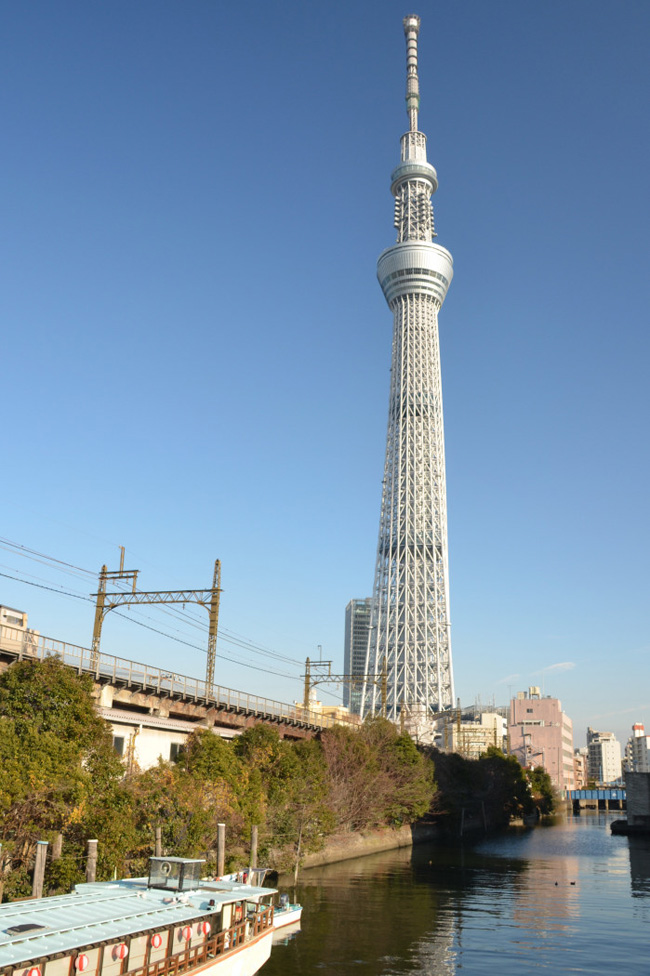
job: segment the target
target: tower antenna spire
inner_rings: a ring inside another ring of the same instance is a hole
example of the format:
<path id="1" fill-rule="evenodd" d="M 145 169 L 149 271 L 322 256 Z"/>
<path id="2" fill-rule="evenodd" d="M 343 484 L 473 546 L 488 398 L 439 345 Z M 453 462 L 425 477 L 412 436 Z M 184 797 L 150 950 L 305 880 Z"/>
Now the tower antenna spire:
<path id="1" fill-rule="evenodd" d="M 403 25 L 406 38 L 406 47 L 407 81 L 406 94 L 407 112 L 410 124 L 410 131 L 414 132 L 418 131 L 419 89 L 418 66 L 418 52 L 417 47 L 420 24 L 420 17 L 413 14 L 404 18 Z"/>

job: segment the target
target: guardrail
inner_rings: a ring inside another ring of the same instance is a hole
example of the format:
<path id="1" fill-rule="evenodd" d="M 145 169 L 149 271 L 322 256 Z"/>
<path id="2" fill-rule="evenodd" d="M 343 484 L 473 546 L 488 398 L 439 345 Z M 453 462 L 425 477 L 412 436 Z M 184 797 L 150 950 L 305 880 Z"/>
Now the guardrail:
<path id="1" fill-rule="evenodd" d="M 231 709 L 244 711 L 266 718 L 323 729 L 346 722 L 310 710 L 216 685 L 209 688 L 204 681 L 106 654 L 93 655 L 91 650 L 30 632 L 0 624 L 0 650 L 14 654 L 18 660 L 33 658 L 41 660 L 52 655 L 81 674 L 91 674 L 95 680 L 141 687 L 143 691 L 167 697 L 189 699 Z M 352 717 L 349 724 L 357 724 Z"/>

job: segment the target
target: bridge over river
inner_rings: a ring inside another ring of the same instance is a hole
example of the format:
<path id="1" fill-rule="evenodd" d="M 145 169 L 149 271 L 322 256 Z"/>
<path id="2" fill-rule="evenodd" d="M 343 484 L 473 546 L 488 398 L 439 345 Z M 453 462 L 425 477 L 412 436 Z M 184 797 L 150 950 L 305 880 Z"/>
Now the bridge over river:
<path id="1" fill-rule="evenodd" d="M 621 787 L 603 787 L 599 788 L 567 790 L 567 800 L 573 804 L 574 810 L 585 808 L 606 809 L 624 809 L 626 805 L 626 789 Z"/>
<path id="2" fill-rule="evenodd" d="M 326 728 L 346 720 L 325 714 L 317 709 L 306 710 L 300 705 L 288 704 L 216 685 L 207 686 L 205 681 L 102 653 L 93 655 L 91 650 L 24 630 L 3 625 L 0 629 L 0 670 L 6 669 L 13 661 L 56 657 L 79 674 L 89 675 L 93 680 L 98 712 L 112 725 L 116 750 L 125 756 L 127 763 L 137 763 L 142 769 L 155 764 L 160 756 L 164 759 L 174 758 L 190 733 L 198 727 L 208 728 L 229 739 L 259 722 L 271 724 L 283 738 L 308 739 L 318 735 Z M 358 720 L 351 716 L 349 721 L 355 724 Z"/>

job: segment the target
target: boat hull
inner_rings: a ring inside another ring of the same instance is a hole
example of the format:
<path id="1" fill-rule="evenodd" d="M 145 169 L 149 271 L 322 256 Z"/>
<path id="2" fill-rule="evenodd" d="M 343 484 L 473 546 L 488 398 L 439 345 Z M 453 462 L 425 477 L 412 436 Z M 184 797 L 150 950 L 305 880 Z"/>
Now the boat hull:
<path id="1" fill-rule="evenodd" d="M 269 959 L 273 942 L 274 929 L 270 928 L 252 940 L 229 952 L 200 966 L 186 971 L 187 976 L 192 976 L 196 973 L 209 974 L 216 976 L 254 976 Z"/>
<path id="2" fill-rule="evenodd" d="M 275 908 L 273 918 L 273 928 L 276 930 L 285 926 L 294 924 L 300 921 L 302 912 L 302 905 L 290 905 L 286 910 Z"/>

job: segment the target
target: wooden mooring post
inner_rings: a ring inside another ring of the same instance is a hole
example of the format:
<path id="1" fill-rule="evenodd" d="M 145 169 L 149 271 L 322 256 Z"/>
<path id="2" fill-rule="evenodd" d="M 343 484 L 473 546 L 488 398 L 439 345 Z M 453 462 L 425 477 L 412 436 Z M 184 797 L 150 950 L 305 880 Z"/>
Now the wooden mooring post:
<path id="1" fill-rule="evenodd" d="M 251 839 L 250 862 L 250 868 L 257 868 L 258 844 L 258 825 L 252 825 L 251 830 Z"/>
<path id="2" fill-rule="evenodd" d="M 32 895 L 35 898 L 41 898 L 43 894 L 44 875 L 45 871 L 48 843 L 47 841 L 37 841 L 36 855 L 33 878 Z"/>
<path id="3" fill-rule="evenodd" d="M 85 874 L 87 882 L 93 882 L 96 880 L 97 858 L 97 851 L 98 843 L 97 839 L 88 840 L 87 853 L 86 870 Z"/>
<path id="4" fill-rule="evenodd" d="M 156 857 L 162 857 L 162 830 L 161 826 L 155 826 L 155 842 L 154 853 Z"/>
<path id="5" fill-rule="evenodd" d="M 224 823 L 220 823 L 216 826 L 218 827 L 217 844 L 217 873 L 218 877 L 224 876 L 225 870 L 225 834 L 226 826 Z"/>

